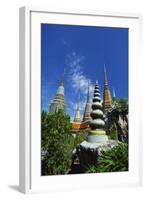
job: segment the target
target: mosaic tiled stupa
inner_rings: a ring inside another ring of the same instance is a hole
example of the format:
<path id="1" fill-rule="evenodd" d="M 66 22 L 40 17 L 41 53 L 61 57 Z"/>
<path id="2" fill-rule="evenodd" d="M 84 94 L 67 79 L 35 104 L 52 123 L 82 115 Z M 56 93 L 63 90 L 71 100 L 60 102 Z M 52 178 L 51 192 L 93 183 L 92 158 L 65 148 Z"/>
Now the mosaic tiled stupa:
<path id="1" fill-rule="evenodd" d="M 86 140 L 80 143 L 80 151 L 79 158 L 81 166 L 86 169 L 87 167 L 88 169 L 89 165 L 93 165 L 97 164 L 99 157 L 100 159 L 101 153 L 102 151 L 106 151 L 118 145 L 118 141 L 114 140 L 109 140 L 107 134 L 106 136 L 105 128 L 105 124 L 103 115 L 102 106 L 100 95 L 100 92 L 97 80 L 96 82 L 94 92 L 93 99 L 91 107 L 92 108 L 91 115 L 90 126 L 91 130 L 89 130 Z"/>
<path id="2" fill-rule="evenodd" d="M 92 108 L 91 115 L 90 126 L 91 130 L 88 135 L 87 140 L 88 142 L 93 143 L 100 142 L 104 142 L 108 140 L 108 138 L 105 131 L 105 123 L 103 117 L 102 105 L 101 101 L 100 92 L 98 84 L 98 81 L 96 81 L 94 92 L 93 101 L 91 106 Z"/>

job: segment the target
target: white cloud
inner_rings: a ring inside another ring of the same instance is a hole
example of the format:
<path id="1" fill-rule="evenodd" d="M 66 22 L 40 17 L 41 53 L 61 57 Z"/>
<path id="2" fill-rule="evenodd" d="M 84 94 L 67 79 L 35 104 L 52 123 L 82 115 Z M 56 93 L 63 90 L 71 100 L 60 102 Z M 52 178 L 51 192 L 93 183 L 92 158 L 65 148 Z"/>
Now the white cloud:
<path id="1" fill-rule="evenodd" d="M 93 93 L 94 86 L 91 82 L 91 81 L 83 72 L 84 63 L 85 57 L 81 55 L 77 55 L 75 51 L 72 52 L 72 53 L 67 56 L 67 65 L 69 69 L 69 73 L 68 71 L 69 77 L 69 81 L 70 81 L 73 88 L 76 93 L 80 91 L 81 94 L 86 95 L 88 90 L 88 83 L 89 81 L 90 88 L 90 92 Z"/>
<path id="2" fill-rule="evenodd" d="M 66 62 L 67 65 L 66 72 L 67 77 L 69 84 L 72 88 L 77 98 L 75 102 L 73 100 L 69 100 L 67 104 L 68 104 L 68 110 L 71 116 L 71 120 L 73 120 L 77 108 L 78 96 L 80 90 L 80 102 L 81 120 L 82 120 L 83 115 L 85 108 L 87 96 L 88 88 L 88 83 L 89 81 L 90 91 L 90 96 L 92 99 L 93 94 L 94 86 L 91 80 L 88 76 L 84 74 L 84 65 L 85 57 L 81 55 L 77 55 L 77 54 L 74 50 L 73 52 L 67 55 Z M 91 101 L 91 99 L 89 100 Z"/>
<path id="3" fill-rule="evenodd" d="M 69 101 L 68 104 L 69 106 L 68 107 L 72 110 L 76 111 L 77 109 L 77 104 L 78 102 Z M 85 109 L 86 99 L 85 98 L 81 100 L 80 101 L 80 111 L 84 111 Z"/>

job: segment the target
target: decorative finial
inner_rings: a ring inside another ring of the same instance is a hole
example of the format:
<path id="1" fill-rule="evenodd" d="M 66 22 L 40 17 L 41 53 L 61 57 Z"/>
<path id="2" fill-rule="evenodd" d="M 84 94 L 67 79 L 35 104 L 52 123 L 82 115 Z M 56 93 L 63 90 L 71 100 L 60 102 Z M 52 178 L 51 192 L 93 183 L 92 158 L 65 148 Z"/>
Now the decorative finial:
<path id="1" fill-rule="evenodd" d="M 60 85 L 64 87 L 64 82 L 65 70 L 65 66 L 63 72 Z"/>
<path id="2" fill-rule="evenodd" d="M 115 90 L 113 87 L 113 97 L 116 97 Z"/>
<path id="3" fill-rule="evenodd" d="M 106 68 L 106 64 L 104 64 L 104 84 L 107 85 L 108 85 L 107 77 Z"/>
<path id="4" fill-rule="evenodd" d="M 88 79 L 88 94 L 89 94 L 90 82 Z"/>
<path id="5" fill-rule="evenodd" d="M 60 85 L 64 87 L 64 78 L 61 79 L 61 84 Z"/>
<path id="6" fill-rule="evenodd" d="M 80 80 L 79 82 L 79 86 L 78 95 L 78 99 L 77 110 L 80 110 Z"/>
<path id="7" fill-rule="evenodd" d="M 90 102 L 90 93 L 89 88 L 90 90 L 89 86 L 90 87 L 89 83 L 90 85 L 89 81 L 90 82 L 88 79 L 88 85 L 87 98 L 87 102 Z"/>
<path id="8" fill-rule="evenodd" d="M 103 110 L 105 114 L 112 106 L 112 100 L 109 87 L 108 85 L 107 76 L 106 70 L 106 66 L 104 63 L 104 85 L 103 100 Z"/>
<path id="9" fill-rule="evenodd" d="M 79 90 L 78 99 L 78 104 L 77 109 L 80 110 L 80 92 Z"/>

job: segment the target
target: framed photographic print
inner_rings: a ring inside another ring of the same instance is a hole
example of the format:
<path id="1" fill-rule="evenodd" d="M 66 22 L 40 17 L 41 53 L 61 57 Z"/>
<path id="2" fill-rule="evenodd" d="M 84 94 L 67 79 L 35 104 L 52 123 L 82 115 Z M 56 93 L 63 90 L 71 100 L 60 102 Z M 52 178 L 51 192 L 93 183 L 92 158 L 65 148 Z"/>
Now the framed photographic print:
<path id="1" fill-rule="evenodd" d="M 47 9 L 24 7 L 20 9 L 20 191 L 25 193 L 38 192 L 68 190 L 82 188 L 86 189 L 103 187 L 140 185 L 141 181 L 142 168 L 141 153 L 142 146 L 141 141 L 142 130 L 140 125 L 141 117 L 141 92 L 139 88 L 142 83 L 141 76 L 141 15 L 137 14 L 130 14 L 88 11 L 51 11 Z"/>

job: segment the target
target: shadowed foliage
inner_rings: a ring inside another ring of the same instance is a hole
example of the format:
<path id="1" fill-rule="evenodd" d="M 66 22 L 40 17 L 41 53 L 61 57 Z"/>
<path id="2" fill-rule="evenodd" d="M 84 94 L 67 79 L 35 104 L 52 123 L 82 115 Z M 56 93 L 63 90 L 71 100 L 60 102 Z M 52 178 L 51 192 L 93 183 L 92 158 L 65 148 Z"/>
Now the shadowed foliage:
<path id="1" fill-rule="evenodd" d="M 128 145 L 126 143 L 122 143 L 117 146 L 113 147 L 111 150 L 105 151 L 100 152 L 102 153 L 99 159 L 97 164 L 89 166 L 86 172 L 89 173 L 106 172 L 115 172 L 128 171 Z"/>

